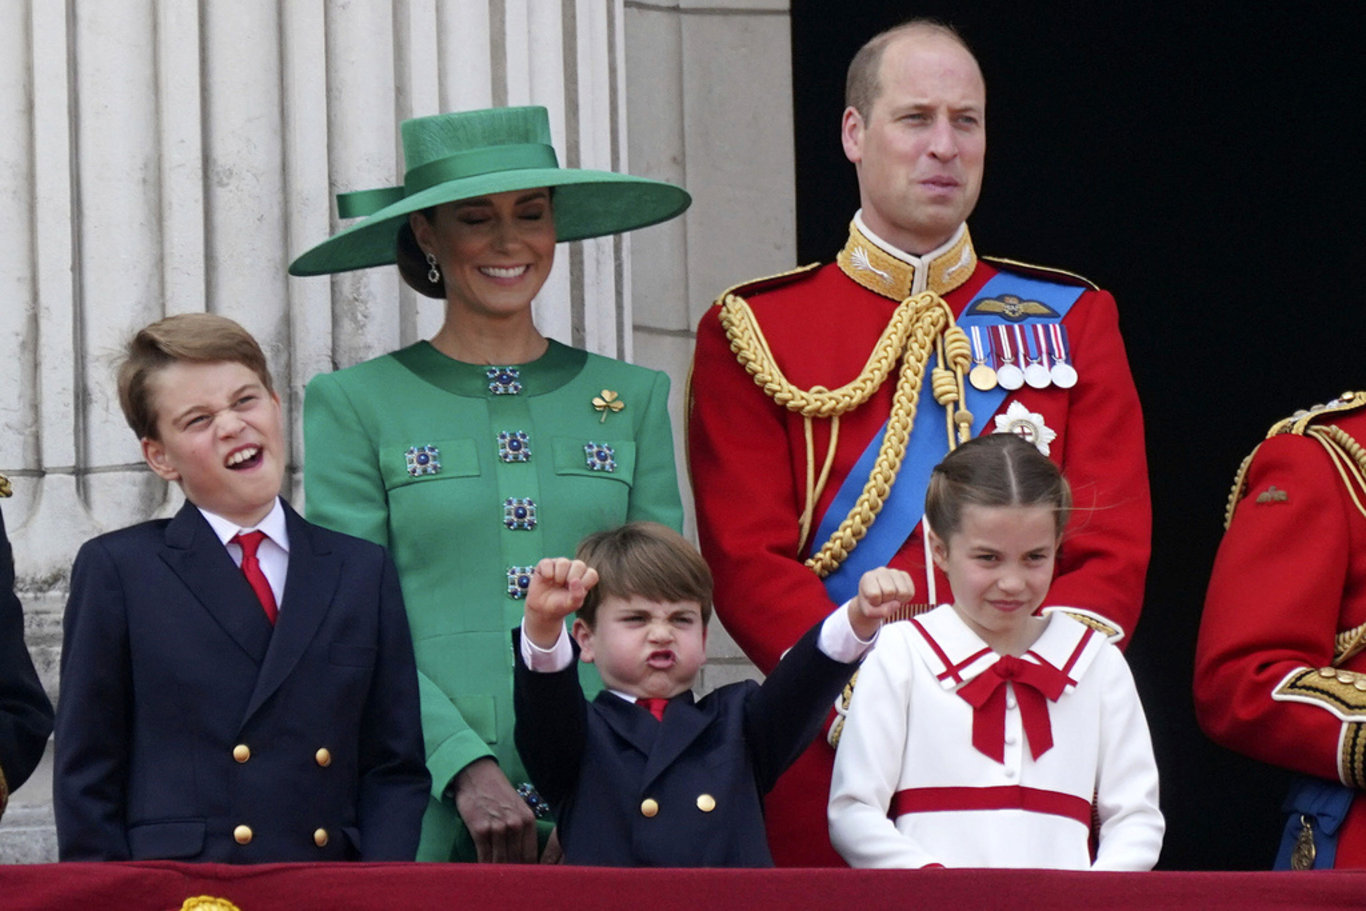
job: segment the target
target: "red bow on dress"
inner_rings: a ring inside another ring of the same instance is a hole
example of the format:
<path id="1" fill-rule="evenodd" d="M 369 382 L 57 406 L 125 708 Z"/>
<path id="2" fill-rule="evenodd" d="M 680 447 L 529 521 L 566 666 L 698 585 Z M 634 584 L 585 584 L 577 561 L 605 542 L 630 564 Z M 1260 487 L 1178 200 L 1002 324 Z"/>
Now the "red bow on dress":
<path id="1" fill-rule="evenodd" d="M 1053 745 L 1047 701 L 1056 701 L 1070 681 L 1066 674 L 1051 665 L 1026 661 L 1014 656 L 1002 656 L 994 665 L 957 690 L 957 694 L 974 707 L 973 730 L 973 745 L 978 751 L 1000 763 L 1004 762 L 1006 682 L 1013 683 L 1031 753 L 1036 760 Z"/>

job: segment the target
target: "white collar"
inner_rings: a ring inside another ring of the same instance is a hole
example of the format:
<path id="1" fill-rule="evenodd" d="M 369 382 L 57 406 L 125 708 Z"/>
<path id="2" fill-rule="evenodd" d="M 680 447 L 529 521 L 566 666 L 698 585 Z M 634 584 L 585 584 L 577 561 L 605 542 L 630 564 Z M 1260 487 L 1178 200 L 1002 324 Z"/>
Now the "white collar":
<path id="1" fill-rule="evenodd" d="M 196 506 L 209 524 L 220 541 L 226 546 L 231 539 L 240 532 L 259 530 L 264 533 L 287 554 L 289 550 L 289 540 L 285 513 L 280 499 L 277 495 L 271 510 L 263 520 L 252 528 L 245 528 L 215 513 Z"/>

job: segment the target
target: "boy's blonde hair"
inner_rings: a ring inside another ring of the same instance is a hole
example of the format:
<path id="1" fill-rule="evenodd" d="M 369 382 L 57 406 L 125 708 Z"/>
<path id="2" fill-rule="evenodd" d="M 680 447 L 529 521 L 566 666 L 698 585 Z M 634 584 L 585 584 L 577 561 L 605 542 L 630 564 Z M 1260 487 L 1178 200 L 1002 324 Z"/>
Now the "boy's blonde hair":
<path id="1" fill-rule="evenodd" d="M 157 415 L 150 380 L 160 371 L 176 363 L 238 363 L 253 371 L 272 395 L 274 390 L 264 353 L 253 336 L 232 319 L 208 313 L 191 313 L 170 316 L 144 327 L 128 343 L 124 357 L 117 367 L 117 384 L 120 403 L 125 419 L 137 437 L 158 440 Z"/>
<path id="2" fill-rule="evenodd" d="M 635 596 L 666 602 L 696 602 L 700 607 L 704 625 L 709 622 L 712 612 L 713 579 L 708 566 L 696 549 L 671 528 L 654 522 L 635 522 L 590 535 L 580 543 L 575 556 L 598 572 L 599 582 L 588 593 L 576 615 L 591 628 L 595 628 L 597 607 L 605 597 L 629 598 Z"/>

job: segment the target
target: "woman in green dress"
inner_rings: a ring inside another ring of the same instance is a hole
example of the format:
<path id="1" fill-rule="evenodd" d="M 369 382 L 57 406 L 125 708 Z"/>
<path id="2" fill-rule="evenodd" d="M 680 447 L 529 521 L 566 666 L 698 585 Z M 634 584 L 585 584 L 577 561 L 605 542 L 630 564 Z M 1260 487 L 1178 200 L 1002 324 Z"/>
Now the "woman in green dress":
<path id="1" fill-rule="evenodd" d="M 339 215 L 365 218 L 297 258 L 289 269 L 294 275 L 316 275 L 396 262 L 407 284 L 445 302 L 445 323 L 432 339 L 310 381 L 304 407 L 306 508 L 310 520 L 389 546 L 398 566 L 417 657 L 427 758 L 433 781 L 418 860 L 534 861 L 552 823 L 527 779 L 513 742 L 511 629 L 518 624 L 529 569 L 545 554 L 571 554 L 581 536 L 643 518 L 681 527 L 682 515 L 666 401 L 667 375 L 574 349 L 542 336 L 533 322 L 531 304 L 551 270 L 557 242 L 611 234 L 660 222 L 681 213 L 691 200 L 673 185 L 619 174 L 558 168 L 544 108 L 505 108 L 424 117 L 400 125 L 407 169 L 403 187 L 339 195 Z M 601 688 L 591 668 L 585 668 L 587 685 Z"/>

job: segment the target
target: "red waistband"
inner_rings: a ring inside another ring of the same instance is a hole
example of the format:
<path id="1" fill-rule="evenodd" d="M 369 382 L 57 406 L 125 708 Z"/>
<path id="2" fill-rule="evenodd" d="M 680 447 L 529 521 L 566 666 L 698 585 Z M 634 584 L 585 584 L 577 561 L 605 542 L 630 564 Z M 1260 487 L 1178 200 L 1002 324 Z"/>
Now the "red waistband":
<path id="1" fill-rule="evenodd" d="M 1016 809 L 1065 817 L 1089 827 L 1091 823 L 1091 805 L 1087 800 L 1070 794 L 1017 786 L 994 787 L 932 787 L 901 790 L 892 795 L 888 815 L 892 820 L 907 813 L 976 810 Z"/>

